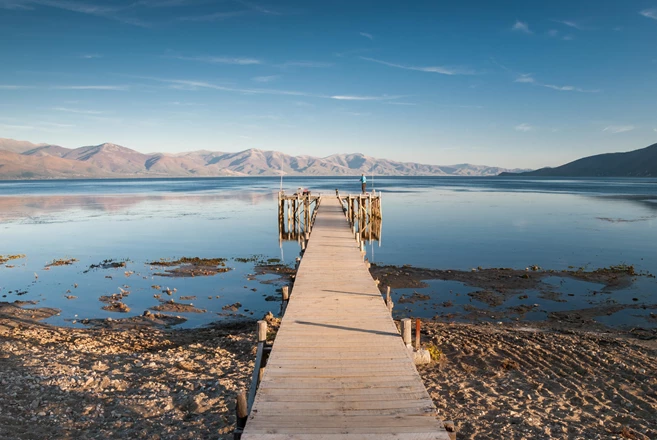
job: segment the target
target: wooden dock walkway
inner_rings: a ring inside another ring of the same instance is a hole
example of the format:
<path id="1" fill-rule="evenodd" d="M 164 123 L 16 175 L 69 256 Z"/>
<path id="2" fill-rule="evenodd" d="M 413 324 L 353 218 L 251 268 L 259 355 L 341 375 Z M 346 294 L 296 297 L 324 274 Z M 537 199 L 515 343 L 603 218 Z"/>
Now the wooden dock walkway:
<path id="1" fill-rule="evenodd" d="M 324 440 L 351 439 L 450 439 L 441 422 L 436 418 L 435 407 L 424 386 L 406 346 L 403 341 L 379 291 L 366 266 L 337 197 L 323 197 L 308 245 L 299 267 L 289 303 L 276 338 L 242 436 L 242 440 L 320 439 Z"/>

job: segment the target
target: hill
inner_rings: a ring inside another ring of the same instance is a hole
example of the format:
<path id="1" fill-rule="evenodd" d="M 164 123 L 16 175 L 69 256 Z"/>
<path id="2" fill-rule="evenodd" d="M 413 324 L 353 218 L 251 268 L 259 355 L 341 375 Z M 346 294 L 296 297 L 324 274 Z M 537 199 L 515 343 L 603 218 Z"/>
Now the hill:
<path id="1" fill-rule="evenodd" d="M 528 172 L 517 173 L 503 172 L 500 176 L 533 176 L 578 177 L 657 177 L 657 143 L 645 148 L 627 152 L 601 154 L 587 157 L 553 168 L 545 168 Z"/>
<path id="2" fill-rule="evenodd" d="M 430 165 L 376 158 L 358 153 L 348 154 L 337 154 L 322 158 L 307 156 L 291 156 L 280 152 L 250 149 L 234 153 L 215 152 L 204 150 L 175 154 L 154 153 L 146 154 L 118 145 L 109 143 L 72 149 L 46 144 L 37 145 L 24 141 L 0 139 L 0 179 L 116 178 L 135 177 L 199 177 L 222 176 L 273 176 L 282 173 L 286 175 L 339 176 L 366 174 L 397 176 L 492 176 L 504 171 L 524 171 L 477 165 L 463 164 L 446 166 Z"/>

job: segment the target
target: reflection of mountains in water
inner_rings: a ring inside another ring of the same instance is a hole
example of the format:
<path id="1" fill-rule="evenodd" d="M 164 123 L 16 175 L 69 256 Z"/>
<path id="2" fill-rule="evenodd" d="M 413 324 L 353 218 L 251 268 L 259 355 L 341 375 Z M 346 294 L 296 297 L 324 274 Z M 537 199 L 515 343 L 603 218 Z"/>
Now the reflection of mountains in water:
<path id="1" fill-rule="evenodd" d="M 185 204 L 199 205 L 231 200 L 241 201 L 253 205 L 272 200 L 277 196 L 273 193 L 259 193 L 247 191 L 234 191 L 229 193 L 206 195 L 82 195 L 5 196 L 0 197 L 0 221 L 10 221 L 56 213 L 60 213 L 72 210 L 76 210 L 104 212 L 120 212 L 128 208 L 151 202 L 158 204 L 170 204 L 171 206 Z"/>

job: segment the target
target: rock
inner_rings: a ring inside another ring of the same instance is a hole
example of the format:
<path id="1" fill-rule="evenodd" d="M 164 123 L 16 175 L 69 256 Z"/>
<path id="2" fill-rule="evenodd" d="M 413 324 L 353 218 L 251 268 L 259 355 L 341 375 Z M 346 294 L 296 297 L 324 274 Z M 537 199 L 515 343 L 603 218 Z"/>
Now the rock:
<path id="1" fill-rule="evenodd" d="M 416 351 L 411 352 L 413 353 L 412 354 L 415 365 L 421 365 L 430 364 L 431 362 L 431 356 L 429 351 L 425 349 L 420 349 Z M 409 350 L 413 350 L 412 348 Z"/>

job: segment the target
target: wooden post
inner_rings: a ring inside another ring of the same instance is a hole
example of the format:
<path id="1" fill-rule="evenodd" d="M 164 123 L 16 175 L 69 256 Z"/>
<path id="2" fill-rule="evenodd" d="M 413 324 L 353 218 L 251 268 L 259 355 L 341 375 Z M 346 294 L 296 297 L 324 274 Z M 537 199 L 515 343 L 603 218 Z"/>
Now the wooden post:
<path id="1" fill-rule="evenodd" d="M 298 270 L 298 268 L 300 264 L 301 258 L 298 257 L 295 259 L 296 263 L 296 267 Z"/>
<path id="2" fill-rule="evenodd" d="M 402 331 L 403 341 L 406 346 L 409 347 L 411 346 L 411 337 L 412 323 L 410 318 L 406 318 L 402 319 Z"/>
<path id="3" fill-rule="evenodd" d="M 371 194 L 368 194 L 368 204 L 367 221 L 369 225 L 369 240 L 371 243 L 372 235 L 372 226 L 371 228 L 372 222 L 372 198 Z"/>
<path id="4" fill-rule="evenodd" d="M 419 318 L 416 318 L 416 324 L 415 343 L 415 349 L 416 351 L 420 349 L 420 334 L 421 322 Z"/>
<path id="5" fill-rule="evenodd" d="M 305 239 L 302 239 L 300 242 L 301 247 L 301 251 L 304 252 L 305 252 Z"/>
<path id="6" fill-rule="evenodd" d="M 266 342 L 267 334 L 267 326 L 268 328 L 267 322 L 263 320 L 259 320 L 257 323 L 257 330 L 258 342 Z"/>
<path id="7" fill-rule="evenodd" d="M 283 286 L 282 289 L 282 300 L 285 301 L 289 301 L 289 286 Z"/>
<path id="8" fill-rule="evenodd" d="M 392 315 L 392 313 L 394 305 L 391 299 L 391 290 L 390 286 L 387 286 L 386 303 L 390 314 Z"/>
<path id="9" fill-rule="evenodd" d="M 241 431 L 245 427 L 248 415 L 247 393 L 243 390 L 240 390 L 237 396 L 236 409 L 237 416 L 236 431 L 239 431 L 241 435 Z"/>

